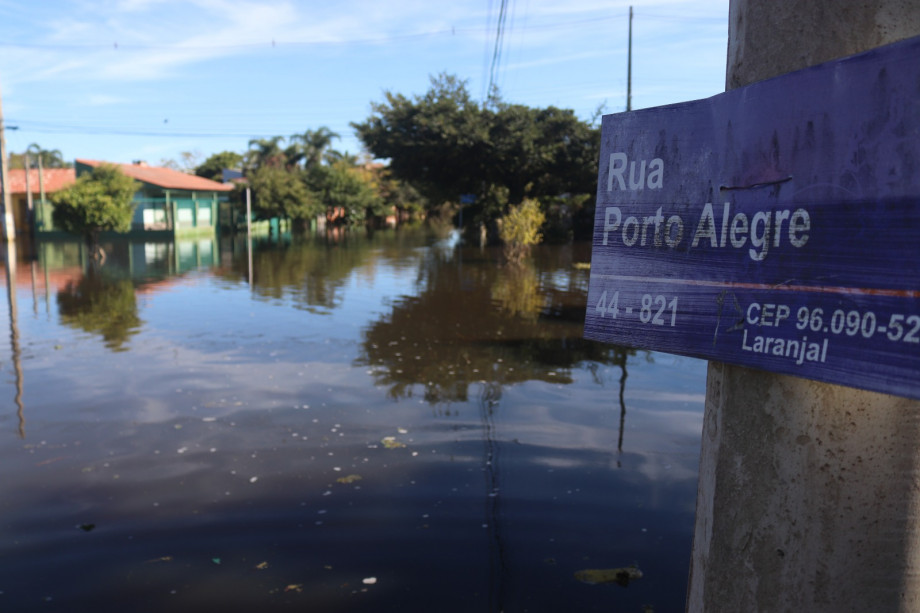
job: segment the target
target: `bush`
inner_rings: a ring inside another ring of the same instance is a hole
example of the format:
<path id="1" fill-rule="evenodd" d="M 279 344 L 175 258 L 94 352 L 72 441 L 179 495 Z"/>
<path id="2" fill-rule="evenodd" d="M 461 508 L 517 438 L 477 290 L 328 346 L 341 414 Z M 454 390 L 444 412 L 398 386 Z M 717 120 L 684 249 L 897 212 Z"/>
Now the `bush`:
<path id="1" fill-rule="evenodd" d="M 93 254 L 97 256 L 99 232 L 105 231 L 126 232 L 130 230 L 135 207 L 133 196 L 139 185 L 136 181 L 125 175 L 114 165 L 101 165 L 93 169 L 91 173 L 80 176 L 74 184 L 52 195 L 51 200 L 54 206 L 52 217 L 54 226 L 71 233 L 83 236 L 92 250 Z"/>
<path id="2" fill-rule="evenodd" d="M 512 207 L 502 220 L 499 235 L 504 245 L 504 251 L 508 261 L 517 262 L 524 258 L 529 252 L 532 246 L 541 242 L 542 238 L 540 230 L 545 220 L 545 215 L 542 211 L 538 202 L 533 199 L 525 199 L 520 205 Z"/>

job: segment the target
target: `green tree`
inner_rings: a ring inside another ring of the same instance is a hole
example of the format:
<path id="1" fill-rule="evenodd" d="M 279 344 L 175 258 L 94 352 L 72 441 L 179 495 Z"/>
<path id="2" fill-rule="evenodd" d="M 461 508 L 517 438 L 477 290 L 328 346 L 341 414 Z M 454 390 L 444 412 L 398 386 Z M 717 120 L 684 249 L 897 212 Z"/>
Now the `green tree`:
<path id="1" fill-rule="evenodd" d="M 471 98 L 465 82 L 453 76 L 444 74 L 432 79 L 429 91 L 424 95 L 411 98 L 385 91 L 385 103 L 372 103 L 372 114 L 366 121 L 352 125 L 365 146 L 376 158 L 389 158 L 390 168 L 396 178 L 410 182 L 436 207 L 446 201 L 456 202 L 462 194 L 478 193 L 481 188 L 484 156 L 487 152 L 488 130 L 484 115 L 478 104 Z"/>
<path id="2" fill-rule="evenodd" d="M 43 149 L 37 144 L 33 142 L 22 154 L 11 153 L 9 157 L 9 167 L 15 169 L 21 169 L 25 168 L 25 160 L 27 155 L 29 159 L 30 168 L 37 168 L 40 160 L 43 168 L 68 168 L 72 165 L 64 161 L 63 155 L 59 149 L 47 150 Z"/>
<path id="3" fill-rule="evenodd" d="M 571 217 L 585 201 L 575 196 L 595 193 L 600 132 L 593 126 L 579 120 L 572 111 L 555 108 L 538 109 L 503 103 L 494 92 L 487 107 L 480 107 L 469 95 L 465 83 L 452 76 L 442 75 L 433 79 L 427 94 L 410 99 L 386 91 L 384 103 L 372 104 L 372 114 L 366 121 L 352 125 L 369 151 L 377 158 L 387 158 L 394 178 L 410 183 L 426 197 L 432 209 L 440 207 L 444 201 L 458 202 L 462 195 L 475 195 L 475 203 L 463 208 L 465 222 L 490 227 L 507 212 L 506 202 L 521 202 L 525 198 L 551 199 L 558 196 L 569 200 L 572 206 L 565 210 Z"/>
<path id="4" fill-rule="evenodd" d="M 52 217 L 55 226 L 67 232 L 83 236 L 95 258 L 104 258 L 104 254 L 98 244 L 99 233 L 105 231 L 126 232 L 130 229 L 135 207 L 133 196 L 140 186 L 137 182 L 123 174 L 116 166 L 103 164 L 92 169 L 90 173 L 80 176 L 74 184 L 53 194 L 50 199 L 54 206 Z"/>
<path id="5" fill-rule="evenodd" d="M 302 133 L 293 135 L 288 139 L 291 144 L 289 148 L 289 157 L 295 164 L 301 161 L 306 168 L 318 165 L 322 162 L 325 153 L 335 139 L 341 136 L 324 126 L 314 130 L 307 130 Z"/>
<path id="6" fill-rule="evenodd" d="M 245 156 L 245 167 L 250 170 L 254 170 L 266 166 L 284 167 L 288 164 L 286 151 L 280 146 L 285 137 L 279 136 L 275 136 L 267 139 L 253 139 L 249 141 L 249 148 Z"/>
<path id="7" fill-rule="evenodd" d="M 37 164 L 40 159 L 44 168 L 65 168 L 69 165 L 64 161 L 62 153 L 59 149 L 48 150 L 41 148 L 36 142 L 29 145 L 26 151 L 30 158 L 32 164 Z"/>
<path id="8" fill-rule="evenodd" d="M 210 179 L 216 181 L 222 181 L 223 177 L 222 173 L 224 169 L 241 169 L 243 161 L 243 156 L 238 153 L 230 151 L 224 151 L 210 155 L 206 160 L 196 167 L 194 172 L 198 176 Z"/>
<path id="9" fill-rule="evenodd" d="M 279 217 L 292 220 L 302 229 L 308 221 L 322 213 L 323 206 L 315 193 L 307 187 L 300 173 L 276 166 L 264 166 L 250 173 L 248 177 L 254 197 L 254 211 L 259 218 L 266 219 Z"/>
<path id="10" fill-rule="evenodd" d="M 410 183 L 394 178 L 389 168 L 384 167 L 370 169 L 376 176 L 375 184 L 377 190 L 384 202 L 387 209 L 394 208 L 410 216 L 422 213 L 426 208 L 426 200 Z"/>
<path id="11" fill-rule="evenodd" d="M 369 215 L 380 215 L 385 213 L 385 203 L 378 190 L 376 190 L 371 175 L 359 167 L 352 166 L 343 161 L 326 166 L 312 167 L 309 172 L 310 182 L 318 194 L 323 205 L 328 208 L 344 210 L 346 223 L 353 224 L 363 222 Z"/>
<path id="12" fill-rule="evenodd" d="M 328 149 L 324 152 L 323 161 L 327 164 L 332 164 L 338 162 L 343 162 L 351 166 L 358 166 L 361 162 L 359 156 L 351 154 L 347 152 L 343 152 L 333 149 Z"/>

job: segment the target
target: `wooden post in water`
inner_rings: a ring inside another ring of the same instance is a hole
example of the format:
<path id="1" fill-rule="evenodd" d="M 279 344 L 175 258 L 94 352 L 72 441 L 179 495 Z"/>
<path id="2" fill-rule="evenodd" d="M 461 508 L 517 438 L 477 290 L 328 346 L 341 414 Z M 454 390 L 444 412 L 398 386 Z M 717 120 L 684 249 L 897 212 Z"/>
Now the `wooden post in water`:
<path id="1" fill-rule="evenodd" d="M 920 611 L 920 431 L 920 401 L 719 363 L 709 365 L 695 529 L 687 609 L 692 612 L 805 611 L 815 613 Z M 920 3 L 912 0 L 730 0 L 727 90 L 920 34 Z"/>
<path id="2" fill-rule="evenodd" d="M 252 290 L 253 280 L 253 275 L 252 264 L 253 260 L 252 253 L 251 213 L 251 191 L 249 187 L 246 188 L 246 212 L 247 234 L 248 273 L 248 280 L 250 288 Z"/>

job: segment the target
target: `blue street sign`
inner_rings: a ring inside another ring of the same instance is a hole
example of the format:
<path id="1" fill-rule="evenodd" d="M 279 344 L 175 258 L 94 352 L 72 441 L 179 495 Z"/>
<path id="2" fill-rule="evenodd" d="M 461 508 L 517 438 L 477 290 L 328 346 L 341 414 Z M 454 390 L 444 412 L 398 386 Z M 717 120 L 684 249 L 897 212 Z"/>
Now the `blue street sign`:
<path id="1" fill-rule="evenodd" d="M 852 57 L 834 61 L 701 100 L 604 117 L 585 337 L 617 344 L 699 357 L 920 399 L 920 41 L 918 37 Z"/>

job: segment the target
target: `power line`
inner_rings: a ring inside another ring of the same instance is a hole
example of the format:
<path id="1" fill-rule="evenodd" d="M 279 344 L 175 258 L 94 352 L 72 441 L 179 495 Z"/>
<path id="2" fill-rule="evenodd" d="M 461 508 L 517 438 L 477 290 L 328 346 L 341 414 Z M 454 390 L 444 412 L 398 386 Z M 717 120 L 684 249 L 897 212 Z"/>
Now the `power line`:
<path id="1" fill-rule="evenodd" d="M 452 28 L 418 32 L 398 33 L 376 37 L 364 37 L 318 40 L 268 40 L 231 44 L 133 44 L 122 41 L 75 43 L 0 42 L 0 48 L 34 50 L 110 50 L 114 52 L 132 52 L 152 50 L 191 51 L 222 50 L 251 50 L 292 47 L 337 46 L 395 43 L 439 36 L 478 35 L 493 31 L 491 16 L 484 28 Z M 559 30 L 612 21 L 621 21 L 621 16 L 602 16 L 545 23 L 531 23 L 522 29 L 528 31 L 538 31 Z M 724 22 L 724 16 L 672 15 L 642 12 L 641 17 L 646 20 L 688 23 L 710 23 L 721 26 Z M 509 6 L 508 0 L 501 0 L 498 19 L 495 28 L 495 43 L 492 56 L 492 65 L 500 62 Z"/>
<path id="2" fill-rule="evenodd" d="M 508 12 L 507 8 L 508 0 L 501 0 L 500 5 L 496 29 L 495 42 L 489 74 L 487 97 L 491 97 L 493 93 L 496 83 L 496 79 L 501 57 L 505 27 Z"/>
<path id="3" fill-rule="evenodd" d="M 19 121 L 17 128 L 24 133 L 65 134 L 74 134 L 120 136 L 134 136 L 176 138 L 254 138 L 266 136 L 267 132 L 253 131 L 241 132 L 237 131 L 205 132 L 153 131 L 148 130 L 124 128 L 110 128 L 94 126 L 50 123 L 46 122 Z"/>
<path id="4" fill-rule="evenodd" d="M 480 100 L 484 103 L 488 94 L 487 85 L 488 81 L 487 77 L 490 63 L 489 58 L 490 54 L 489 39 L 484 36 L 484 43 L 483 60 L 481 81 L 482 85 Z M 486 22 L 485 31 L 492 31 L 493 0 L 487 0 Z"/>

